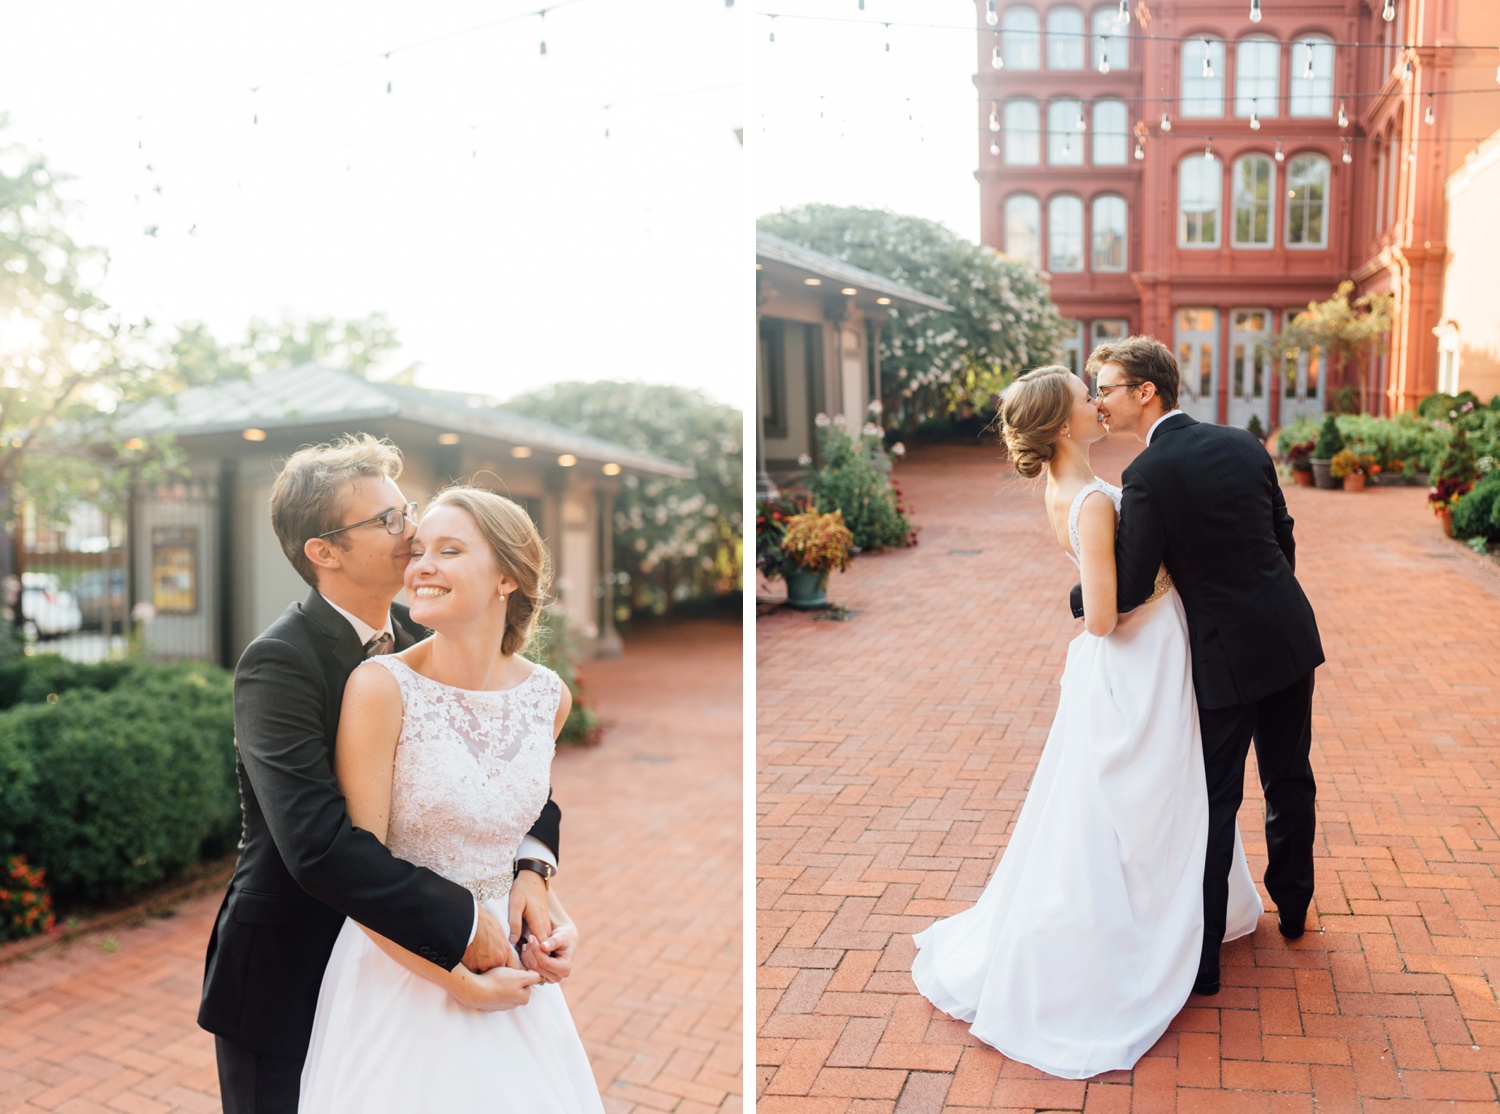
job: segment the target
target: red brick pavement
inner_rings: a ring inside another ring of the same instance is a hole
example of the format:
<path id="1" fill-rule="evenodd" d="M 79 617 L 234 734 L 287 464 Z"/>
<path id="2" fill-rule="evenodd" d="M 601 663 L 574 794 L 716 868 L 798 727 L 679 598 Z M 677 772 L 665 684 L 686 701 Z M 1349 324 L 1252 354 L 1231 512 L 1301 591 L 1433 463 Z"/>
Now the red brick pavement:
<path id="1" fill-rule="evenodd" d="M 861 558 L 832 580 L 828 597 L 855 613 L 839 623 L 781 610 L 758 620 L 758 1111 L 821 1114 L 980 1110 L 1124 1112 L 1493 1111 L 1500 1077 L 1500 881 L 1500 772 L 1496 763 L 1500 702 L 1495 647 L 1500 641 L 1500 576 L 1491 562 L 1442 537 L 1419 488 L 1373 488 L 1359 495 L 1288 488 L 1299 544 L 1298 573 L 1318 613 L 1329 663 L 1319 671 L 1313 757 L 1319 780 L 1316 907 L 1301 941 L 1283 941 L 1269 912 L 1252 938 L 1226 946 L 1221 995 L 1192 1000 L 1137 1068 L 1087 1081 L 1061 1081 L 1001 1057 L 914 993 L 911 933 L 974 902 L 1004 847 L 1052 718 L 1066 643 L 1078 630 L 1064 610 L 1073 570 L 1050 537 L 1037 488 L 1014 477 L 993 449 L 930 448 L 908 456 L 900 473 L 923 530 L 918 548 Z M 1265 867 L 1263 825 L 1252 774 L 1240 824 L 1255 873 Z M 1096 449 L 1096 470 L 1115 480 L 1136 444 L 1118 437 Z"/>
<path id="2" fill-rule="evenodd" d="M 629 640 L 624 658 L 587 665 L 583 677 L 609 727 L 601 749 L 562 752 L 554 764 L 554 791 L 566 814 L 562 893 L 584 936 L 578 966 L 565 988 L 610 1114 L 637 1110 L 737 1114 L 742 1105 L 741 935 L 741 629 L 737 624 L 691 623 L 653 629 Z M 185 903 L 172 917 L 90 936 L 0 968 L 0 1111 L 131 1114 L 219 1110 L 212 1038 L 194 1024 L 205 944 L 219 894 Z"/>

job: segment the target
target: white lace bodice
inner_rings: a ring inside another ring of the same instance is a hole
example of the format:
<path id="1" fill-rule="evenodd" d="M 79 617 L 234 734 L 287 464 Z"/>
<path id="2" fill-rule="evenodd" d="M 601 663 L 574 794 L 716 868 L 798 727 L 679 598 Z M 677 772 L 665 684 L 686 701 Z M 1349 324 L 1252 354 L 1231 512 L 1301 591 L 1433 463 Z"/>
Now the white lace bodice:
<path id="1" fill-rule="evenodd" d="M 1078 525 L 1081 509 L 1086 496 L 1094 491 L 1103 491 L 1112 499 L 1118 517 L 1122 501 L 1122 490 L 1104 481 L 1096 479 L 1082 488 L 1075 496 L 1070 506 L 1068 518 L 1068 530 L 1069 542 L 1072 550 L 1069 554 L 1075 565 L 1080 564 L 1076 555 L 1081 547 Z"/>
<path id="2" fill-rule="evenodd" d="M 396 751 L 387 844 L 392 854 L 432 870 L 471 889 L 481 900 L 505 896 L 509 890 L 516 851 L 548 799 L 554 743 L 553 726 L 561 698 L 561 680 L 555 672 L 538 664 L 522 683 L 500 692 L 457 689 L 422 676 L 394 655 L 371 658 L 389 669 L 401 687 L 404 717 Z"/>

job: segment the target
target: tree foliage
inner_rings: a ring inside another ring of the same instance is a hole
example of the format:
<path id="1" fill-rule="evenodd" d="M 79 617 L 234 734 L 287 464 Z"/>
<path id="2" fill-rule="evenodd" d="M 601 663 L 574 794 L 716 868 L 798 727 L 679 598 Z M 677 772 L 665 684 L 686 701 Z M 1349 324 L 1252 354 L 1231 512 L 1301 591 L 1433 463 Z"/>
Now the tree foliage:
<path id="1" fill-rule="evenodd" d="M 616 502 L 613 521 L 618 618 L 634 613 L 661 613 L 681 599 L 722 594 L 742 588 L 742 414 L 730 405 L 714 402 L 701 392 L 680 387 L 615 381 L 571 381 L 544 387 L 505 401 L 504 409 L 692 466 L 697 475 L 690 479 L 624 475 Z"/>
<path id="2" fill-rule="evenodd" d="M 1356 373 L 1358 405 L 1361 412 L 1369 412 L 1368 384 L 1363 365 L 1363 355 L 1382 343 L 1392 324 L 1391 311 L 1395 296 L 1388 294 L 1367 294 L 1353 299 L 1354 283 L 1346 279 L 1338 285 L 1335 295 L 1326 301 L 1309 303 L 1307 309 L 1298 313 L 1275 341 L 1275 348 L 1285 356 L 1305 348 L 1318 347 L 1324 352 L 1334 372 L 1333 381 L 1347 388 L 1348 370 L 1352 365 Z"/>
<path id="3" fill-rule="evenodd" d="M 881 333 L 881 393 L 886 413 L 912 429 L 922 417 L 948 414 L 966 400 L 983 407 L 1018 372 L 1057 359 L 1066 328 L 1039 276 L 1029 265 L 961 238 L 938 222 L 881 210 L 809 204 L 761 218 L 757 225 L 766 231 L 940 299 L 956 308 L 951 312 L 893 310 Z"/>

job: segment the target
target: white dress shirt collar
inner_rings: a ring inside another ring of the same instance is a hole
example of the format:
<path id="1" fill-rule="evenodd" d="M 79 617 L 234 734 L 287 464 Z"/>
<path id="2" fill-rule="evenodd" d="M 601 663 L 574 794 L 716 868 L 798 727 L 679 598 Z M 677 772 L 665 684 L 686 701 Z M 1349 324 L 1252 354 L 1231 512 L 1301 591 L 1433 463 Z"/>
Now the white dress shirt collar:
<path id="1" fill-rule="evenodd" d="M 1156 430 L 1163 422 L 1174 415 L 1182 413 L 1181 409 L 1174 409 L 1165 413 L 1154 422 L 1148 431 L 1146 442 L 1147 446 L 1149 446 Z"/>
<path id="2" fill-rule="evenodd" d="M 325 596 L 324 600 L 349 622 L 353 628 L 362 646 L 367 645 L 372 638 L 381 633 L 390 634 L 394 640 L 391 618 L 388 611 L 383 626 L 379 628 L 372 627 L 358 617 L 341 607 Z"/>

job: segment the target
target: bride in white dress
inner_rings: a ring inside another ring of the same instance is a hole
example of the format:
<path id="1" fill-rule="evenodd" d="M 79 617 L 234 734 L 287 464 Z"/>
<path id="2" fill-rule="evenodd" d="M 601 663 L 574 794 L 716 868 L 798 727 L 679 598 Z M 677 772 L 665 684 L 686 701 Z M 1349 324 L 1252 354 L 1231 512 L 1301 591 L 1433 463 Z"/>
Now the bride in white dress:
<path id="1" fill-rule="evenodd" d="M 526 512 L 510 501 L 479 489 L 451 488 L 435 498 L 416 533 L 405 578 L 413 620 L 437 632 L 399 655 L 372 658 L 353 672 L 345 691 L 334 766 L 353 822 L 379 836 L 396 855 L 462 883 L 503 923 L 516 851 L 547 800 L 554 742 L 572 702 L 557 673 L 520 657 L 551 579 L 546 551 Z M 326 969 L 301 1085 L 301 1113 L 396 1111 L 595 1114 L 603 1109 L 585 1052 L 559 987 L 518 962 L 476 976 L 460 965 L 447 972 L 346 920 Z M 554 926 L 572 934 L 571 923 L 553 891 L 548 894 Z"/>
<path id="2" fill-rule="evenodd" d="M 920 932 L 912 975 L 917 987 L 938 1009 L 970 1024 L 973 1034 L 1006 1055 L 1052 1074 L 1074 1080 L 1132 1066 L 1158 1040 L 1191 993 L 1200 958 L 1208 804 L 1184 609 L 1164 569 L 1151 599 L 1130 613 L 1117 615 L 1114 546 L 1120 491 L 1092 475 L 1087 446 L 1106 435 L 1083 381 L 1064 367 L 1032 370 L 1009 389 L 1004 404 L 1004 436 L 1022 476 L 1047 475 L 1046 510 L 1059 543 L 1080 568 L 1086 628 L 1069 644 L 1058 709 L 1012 837 L 976 906 Z M 1252 932 L 1263 909 L 1237 837 L 1230 883 L 1227 940 Z"/>

